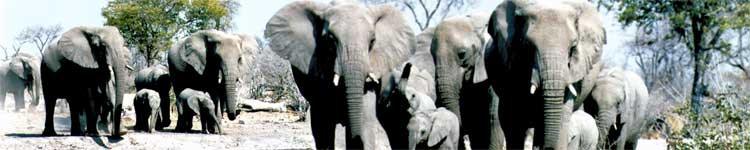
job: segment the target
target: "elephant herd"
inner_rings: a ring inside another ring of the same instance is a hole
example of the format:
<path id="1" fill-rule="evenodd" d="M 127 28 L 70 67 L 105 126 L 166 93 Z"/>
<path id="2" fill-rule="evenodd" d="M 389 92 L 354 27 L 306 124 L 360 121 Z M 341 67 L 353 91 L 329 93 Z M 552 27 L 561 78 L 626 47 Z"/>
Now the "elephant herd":
<path id="1" fill-rule="evenodd" d="M 522 149 L 529 136 L 536 147 L 547 149 L 634 149 L 648 119 L 648 92 L 641 78 L 635 73 L 616 68 L 603 69 L 600 59 L 607 36 L 596 6 L 585 0 L 566 0 L 538 2 L 533 0 L 511 0 L 502 2 L 492 13 L 478 13 L 448 18 L 416 35 L 399 10 L 391 5 L 364 5 L 346 1 L 323 3 L 311 1 L 298 1 L 288 4 L 276 12 L 267 23 L 264 35 L 269 41 L 269 48 L 290 63 L 294 79 L 303 97 L 309 101 L 312 132 L 317 149 L 333 149 L 335 126 L 340 124 L 346 127 L 346 147 L 360 149 L 463 149 L 469 139 L 471 149 Z M 76 27 L 66 32 L 43 52 L 41 63 L 36 57 L 20 54 L 0 65 L 0 76 L 4 77 L 1 92 L 16 94 L 16 100 L 21 99 L 26 86 L 34 97 L 33 105 L 44 95 L 46 115 L 44 135 L 56 135 L 53 120 L 55 100 L 63 98 L 70 104 L 71 120 L 71 135 L 98 135 L 100 127 L 116 136 L 128 133 L 121 125 L 123 95 L 126 90 L 126 73 L 133 69 L 127 66 L 131 56 L 117 27 Z M 169 91 L 175 92 L 178 115 L 176 131 L 190 132 L 193 117 L 200 114 L 202 133 L 222 133 L 221 120 L 224 114 L 231 120 L 237 119 L 237 91 L 243 50 L 258 46 L 254 39 L 213 30 L 202 30 L 191 34 L 186 38 L 176 42 L 168 52 L 168 66 L 155 66 L 139 70 L 134 80 L 137 91 L 134 105 L 136 112 L 136 130 L 151 131 L 163 129 L 171 125 Z M 15 103 L 19 109 L 24 104 Z"/>

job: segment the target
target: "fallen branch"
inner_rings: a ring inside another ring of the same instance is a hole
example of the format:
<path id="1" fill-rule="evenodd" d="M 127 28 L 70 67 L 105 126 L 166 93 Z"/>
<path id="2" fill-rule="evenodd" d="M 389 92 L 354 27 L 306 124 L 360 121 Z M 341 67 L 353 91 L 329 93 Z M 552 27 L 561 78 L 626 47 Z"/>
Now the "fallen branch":
<path id="1" fill-rule="evenodd" d="M 257 100 L 253 99 L 244 99 L 242 100 L 241 100 L 239 105 L 240 105 L 241 110 L 246 111 L 261 111 L 280 112 L 285 112 L 287 111 L 287 107 L 285 103 L 270 103 Z"/>

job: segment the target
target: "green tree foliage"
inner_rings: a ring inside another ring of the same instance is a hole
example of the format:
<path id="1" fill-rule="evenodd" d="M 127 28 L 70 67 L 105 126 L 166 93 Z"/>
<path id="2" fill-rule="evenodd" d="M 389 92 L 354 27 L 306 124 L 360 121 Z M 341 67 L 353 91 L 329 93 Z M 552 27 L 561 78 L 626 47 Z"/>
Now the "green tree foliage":
<path id="1" fill-rule="evenodd" d="M 707 95 L 706 90 L 708 86 L 705 80 L 707 70 L 719 63 L 724 63 L 719 57 L 731 56 L 732 51 L 730 42 L 728 38 L 724 37 L 727 33 L 737 29 L 747 28 L 749 26 L 747 18 L 750 4 L 748 0 L 665 0 L 661 1 L 645 0 L 600 0 L 599 5 L 609 10 L 613 10 L 618 13 L 617 18 L 624 26 L 634 25 L 640 29 L 644 29 L 648 35 L 651 31 L 664 28 L 668 28 L 669 32 L 665 39 L 675 39 L 684 44 L 692 58 L 693 63 L 692 70 L 693 76 L 690 102 L 692 112 L 696 114 L 695 121 L 700 117 L 702 105 L 703 97 Z M 667 25 L 665 26 L 659 23 L 661 21 L 666 21 Z"/>
<path id="2" fill-rule="evenodd" d="M 113 0 L 103 9 L 102 14 L 106 19 L 105 25 L 109 25 L 118 27 L 131 49 L 136 49 L 140 54 L 144 56 L 148 66 L 156 63 L 161 57 L 161 52 L 168 50 L 171 46 L 174 40 L 184 37 L 195 31 L 205 29 L 215 29 L 224 31 L 230 29 L 232 24 L 232 18 L 240 4 L 233 0 Z"/>

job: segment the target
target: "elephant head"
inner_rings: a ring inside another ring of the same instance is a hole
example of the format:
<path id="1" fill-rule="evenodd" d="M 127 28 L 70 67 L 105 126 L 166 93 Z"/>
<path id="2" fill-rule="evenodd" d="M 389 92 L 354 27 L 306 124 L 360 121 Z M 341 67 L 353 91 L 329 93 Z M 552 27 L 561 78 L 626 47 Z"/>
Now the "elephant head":
<path id="1" fill-rule="evenodd" d="M 42 87 L 40 69 L 40 65 L 41 63 L 38 57 L 24 52 L 16 54 L 9 63 L 10 70 L 17 76 L 21 79 L 25 81 L 25 85 L 28 91 L 32 96 L 32 103 L 30 107 L 32 109 L 36 107 L 41 98 L 42 94 Z"/>
<path id="2" fill-rule="evenodd" d="M 365 82 L 368 75 L 378 77 L 385 75 L 390 69 L 403 62 L 411 52 L 415 43 L 413 31 L 408 25 L 398 9 L 389 5 L 371 6 L 336 1 L 331 4 L 327 4 L 310 1 L 298 1 L 287 5 L 277 12 L 266 25 L 265 36 L 270 39 L 270 46 L 276 54 L 289 61 L 293 70 L 313 79 L 338 86 L 339 79 L 343 80 L 344 93 L 348 106 L 348 121 L 352 137 L 360 136 L 364 121 L 362 115 L 368 115 L 372 112 L 364 111 L 365 105 L 375 105 L 363 102 L 363 95 L 365 91 Z"/>
<path id="3" fill-rule="evenodd" d="M 543 127 L 542 132 L 544 136 L 544 148 L 564 148 L 566 141 L 561 131 L 564 122 L 572 112 L 566 110 L 563 106 L 567 99 L 576 96 L 583 97 L 590 93 L 591 86 L 589 78 L 595 73 L 606 37 L 600 16 L 594 6 L 586 0 L 567 0 L 556 2 L 525 0 L 503 1 L 493 13 L 490 19 L 488 33 L 494 38 L 490 50 L 497 54 L 497 59 L 487 63 L 496 63 L 499 74 L 509 74 L 500 80 L 510 82 L 519 81 L 507 88 L 530 89 L 530 82 L 538 82 L 540 88 L 537 93 L 543 97 Z M 533 69 L 538 69 L 539 81 L 531 81 L 531 74 Z"/>
<path id="4" fill-rule="evenodd" d="M 487 22 L 490 16 L 483 14 L 471 14 L 473 15 L 453 17 L 446 19 L 435 27 L 433 37 L 431 43 L 431 53 L 433 57 L 435 65 L 435 74 L 438 106 L 443 106 L 450 110 L 458 116 L 461 117 L 459 106 L 460 93 L 465 83 L 474 84 L 482 82 L 487 79 L 487 74 L 484 68 L 484 60 L 485 46 L 489 41 L 489 36 L 485 33 Z"/>
<path id="5" fill-rule="evenodd" d="M 135 98 L 134 105 L 136 108 L 137 117 L 146 117 L 147 119 L 142 118 L 138 118 L 136 123 L 141 125 L 140 127 L 146 127 L 142 125 L 148 125 L 147 126 L 147 131 L 153 132 L 156 126 L 156 122 L 159 114 L 161 100 L 158 92 L 148 89 L 142 89 L 137 92 Z M 142 121 L 146 121 L 146 123 L 140 122 Z"/>
<path id="6" fill-rule="evenodd" d="M 62 66 L 63 62 L 71 62 L 83 68 L 107 70 L 111 75 L 103 78 L 114 82 L 114 95 L 107 95 L 111 98 L 114 97 L 114 114 L 120 114 L 122 110 L 121 105 L 124 93 L 126 89 L 126 80 L 129 67 L 127 66 L 130 56 L 129 51 L 125 46 L 124 40 L 118 29 L 112 26 L 96 27 L 79 26 L 63 33 L 57 42 L 50 45 L 43 55 L 43 62 L 50 71 L 55 72 L 59 70 Z M 113 115 L 114 120 L 115 136 L 122 134 L 120 130 L 120 115 Z M 108 81 L 104 81 L 100 85 L 106 85 Z M 111 80 L 113 76 L 115 80 Z"/>
<path id="7" fill-rule="evenodd" d="M 599 135 L 598 128 L 597 130 L 596 122 L 592 116 L 582 110 L 576 110 L 572 115 L 569 121 L 569 126 L 566 130 L 568 133 L 568 139 L 570 139 L 566 149 L 573 150 L 593 150 L 597 148 L 597 142 Z"/>
<path id="8" fill-rule="evenodd" d="M 414 150 L 420 143 L 427 142 L 427 147 L 438 147 L 437 143 L 442 145 L 439 146 L 440 149 L 457 149 L 458 147 L 459 130 L 458 119 L 456 115 L 442 107 L 437 109 L 424 110 L 415 112 L 414 116 L 409 121 L 407 129 L 409 133 L 408 137 L 409 149 Z"/>
<path id="9" fill-rule="evenodd" d="M 227 116 L 230 120 L 234 120 L 239 113 L 237 106 L 237 97 L 236 90 L 240 72 L 239 67 L 242 63 L 241 51 L 243 50 L 243 41 L 240 37 L 215 30 L 202 30 L 191 34 L 188 38 L 174 46 L 170 54 L 170 61 L 170 65 L 178 70 L 188 71 L 191 70 L 208 80 L 207 86 L 211 89 L 218 88 L 216 97 L 220 105 L 220 110 L 226 111 Z M 218 82 L 212 83 L 214 81 Z"/>

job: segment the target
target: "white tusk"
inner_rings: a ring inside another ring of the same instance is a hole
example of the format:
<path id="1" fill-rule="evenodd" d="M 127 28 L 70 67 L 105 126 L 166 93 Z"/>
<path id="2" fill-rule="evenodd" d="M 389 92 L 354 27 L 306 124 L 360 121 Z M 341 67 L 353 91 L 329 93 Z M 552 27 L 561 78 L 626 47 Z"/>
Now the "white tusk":
<path id="1" fill-rule="evenodd" d="M 338 84 L 340 76 L 339 75 L 335 73 L 333 78 L 333 82 L 334 86 L 338 86 Z"/>
<path id="2" fill-rule="evenodd" d="M 371 80 L 371 81 L 377 83 L 375 84 L 379 84 L 379 80 L 378 82 L 377 77 L 376 75 L 372 73 L 368 73 L 368 79 Z"/>
<path id="3" fill-rule="evenodd" d="M 537 88 L 537 86 L 532 84 L 530 90 L 530 94 L 532 94 L 532 96 L 535 92 Z"/>
<path id="4" fill-rule="evenodd" d="M 569 83 L 568 88 L 572 95 L 577 97 L 578 95 L 576 91 L 576 90 L 572 84 L 570 84 Z"/>
<path id="5" fill-rule="evenodd" d="M 133 67 L 129 65 L 125 65 L 125 67 L 131 71 L 135 70 L 134 69 Z"/>
<path id="6" fill-rule="evenodd" d="M 238 78 L 238 82 L 240 83 L 244 83 L 244 81 L 240 78 Z"/>

